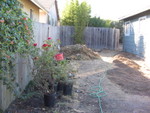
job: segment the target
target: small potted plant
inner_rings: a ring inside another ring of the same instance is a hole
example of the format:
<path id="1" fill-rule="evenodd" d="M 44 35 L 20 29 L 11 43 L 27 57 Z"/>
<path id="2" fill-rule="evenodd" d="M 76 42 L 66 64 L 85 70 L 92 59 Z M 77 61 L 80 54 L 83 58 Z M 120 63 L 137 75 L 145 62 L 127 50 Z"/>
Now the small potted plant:
<path id="1" fill-rule="evenodd" d="M 44 95 L 44 105 L 48 107 L 54 107 L 56 103 L 56 91 L 55 93 L 54 89 L 50 89 L 52 90 L 47 90 L 46 94 L 45 92 Z"/>
<path id="2" fill-rule="evenodd" d="M 56 94 L 55 89 L 56 91 L 55 81 L 57 77 L 57 62 L 54 57 L 58 52 L 57 46 L 56 43 L 53 42 L 51 38 L 48 38 L 48 40 L 44 41 L 44 43 L 39 51 L 37 55 L 34 59 L 34 73 L 35 77 L 34 77 L 37 89 L 44 95 L 44 100 L 45 106 L 52 107 L 55 105 Z M 36 46 L 38 45 L 36 44 L 35 44 Z"/>

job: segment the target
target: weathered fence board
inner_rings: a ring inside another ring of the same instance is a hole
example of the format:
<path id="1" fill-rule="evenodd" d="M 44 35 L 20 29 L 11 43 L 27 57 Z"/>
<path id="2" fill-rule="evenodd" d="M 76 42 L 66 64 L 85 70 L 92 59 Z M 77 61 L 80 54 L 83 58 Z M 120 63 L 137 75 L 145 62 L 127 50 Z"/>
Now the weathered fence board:
<path id="1" fill-rule="evenodd" d="M 26 58 L 16 55 L 16 62 L 15 60 L 16 64 L 15 69 L 16 70 L 15 75 L 16 73 L 16 81 L 19 85 L 19 88 L 22 89 L 22 92 L 26 86 L 27 85 L 29 81 L 33 79 L 33 77 L 31 73 L 32 73 L 32 65 L 33 67 L 32 61 L 30 57 L 28 58 Z M 0 109 L 1 109 L 5 110 L 9 105 L 15 98 L 13 94 L 7 89 L 5 85 L 4 86 L 1 80 L 0 83 Z M 19 90 L 17 87 L 16 90 L 18 89 Z"/>

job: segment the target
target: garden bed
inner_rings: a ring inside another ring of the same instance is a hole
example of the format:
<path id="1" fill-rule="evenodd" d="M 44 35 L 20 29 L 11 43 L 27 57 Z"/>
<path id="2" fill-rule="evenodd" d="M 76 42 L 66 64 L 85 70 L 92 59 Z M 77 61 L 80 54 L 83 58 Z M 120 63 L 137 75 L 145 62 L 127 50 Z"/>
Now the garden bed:
<path id="1" fill-rule="evenodd" d="M 98 103 L 98 99 L 94 98 L 89 95 L 90 93 L 89 89 L 93 86 L 99 85 L 99 79 L 105 75 L 105 77 L 102 82 L 102 86 L 107 95 L 108 96 L 102 97 L 102 107 L 104 113 L 149 113 L 150 109 L 149 107 L 150 103 L 150 79 L 146 78 L 150 72 L 145 65 L 145 70 L 147 70 L 146 75 L 144 70 L 143 73 L 141 70 L 143 66 L 144 62 L 140 59 L 130 54 L 119 52 L 107 50 L 100 51 L 101 59 L 93 60 L 89 60 L 71 61 L 72 65 L 73 63 L 75 67 L 78 70 L 75 77 L 75 82 L 73 90 L 73 96 L 64 96 L 60 99 L 58 99 L 57 103 L 54 108 L 49 108 L 44 106 L 42 99 L 42 97 L 38 97 L 34 96 L 31 98 L 23 101 L 18 99 L 12 103 L 8 110 L 12 113 L 44 113 L 96 113 L 100 113 L 100 109 Z M 108 62 L 106 61 L 109 57 Z M 102 60 L 105 59 L 105 61 Z"/>

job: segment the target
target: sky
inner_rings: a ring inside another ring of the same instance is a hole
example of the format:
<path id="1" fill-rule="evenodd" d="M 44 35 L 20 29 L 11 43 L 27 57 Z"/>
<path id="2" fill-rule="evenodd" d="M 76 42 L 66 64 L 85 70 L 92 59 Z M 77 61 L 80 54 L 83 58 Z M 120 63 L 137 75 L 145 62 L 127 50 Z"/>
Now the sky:
<path id="1" fill-rule="evenodd" d="M 85 1 L 91 6 L 91 14 L 92 18 L 94 16 L 99 17 L 103 19 L 117 20 L 122 17 L 131 13 L 139 9 L 144 9 L 142 8 L 147 7 L 149 6 L 150 8 L 150 0 L 79 0 L 80 2 Z M 58 5 L 60 12 L 63 10 L 66 4 L 66 1 L 70 1 L 68 0 L 58 0 Z"/>

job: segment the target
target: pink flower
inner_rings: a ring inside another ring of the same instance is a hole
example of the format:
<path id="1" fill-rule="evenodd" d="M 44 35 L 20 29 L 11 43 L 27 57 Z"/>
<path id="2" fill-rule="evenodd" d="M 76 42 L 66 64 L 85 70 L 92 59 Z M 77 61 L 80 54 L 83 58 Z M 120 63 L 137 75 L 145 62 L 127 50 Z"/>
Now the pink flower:
<path id="1" fill-rule="evenodd" d="M 33 46 L 37 46 L 37 43 L 34 43 Z"/>
<path id="2" fill-rule="evenodd" d="M 5 21 L 4 20 L 0 20 L 0 23 L 4 23 Z"/>
<path id="3" fill-rule="evenodd" d="M 42 47 L 47 47 L 49 45 L 47 44 L 43 44 Z"/>
<path id="4" fill-rule="evenodd" d="M 9 43 L 13 45 L 15 43 L 12 41 Z"/>
<path id="5" fill-rule="evenodd" d="M 48 40 L 51 40 L 53 38 L 49 37 L 48 36 Z"/>
<path id="6" fill-rule="evenodd" d="M 6 56 L 9 60 L 11 57 L 12 56 L 6 55 Z"/>
<path id="7" fill-rule="evenodd" d="M 27 20 L 27 18 L 23 18 L 23 20 Z"/>

